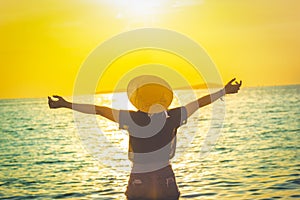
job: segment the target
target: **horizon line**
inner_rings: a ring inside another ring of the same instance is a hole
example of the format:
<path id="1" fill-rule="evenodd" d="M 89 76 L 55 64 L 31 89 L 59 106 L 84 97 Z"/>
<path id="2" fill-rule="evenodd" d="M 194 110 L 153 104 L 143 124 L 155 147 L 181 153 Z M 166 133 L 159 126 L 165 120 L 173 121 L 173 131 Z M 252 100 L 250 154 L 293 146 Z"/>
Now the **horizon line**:
<path id="1" fill-rule="evenodd" d="M 30 99 L 47 98 L 48 96 L 57 95 L 55 94 L 48 94 L 50 95 L 45 95 L 34 97 L 0 97 L 0 100 L 4 100 L 19 99 Z M 267 87 L 274 87 L 291 86 L 295 86 L 300 85 L 300 83 L 296 83 L 295 85 L 294 83 L 292 84 L 274 85 L 266 85 L 248 86 L 243 86 L 241 87 L 246 89 L 250 88 Z M 93 94 L 95 95 L 102 94 L 117 93 L 124 92 L 126 91 L 113 92 L 109 92 L 109 90 L 108 89 L 106 93 L 105 91 L 100 92 L 98 91 Z M 172 90 L 186 90 L 191 88 L 184 89 L 177 88 Z M 208 89 L 206 88 L 197 88 L 195 89 L 192 90 L 199 90 Z M 71 97 L 74 95 L 60 95 L 63 96 L 67 97 Z M 81 94 L 84 95 L 89 95 L 87 94 Z M 218 88 L 216 87 L 211 87 L 214 88 Z M 193 86 L 190 87 L 192 88 Z"/>

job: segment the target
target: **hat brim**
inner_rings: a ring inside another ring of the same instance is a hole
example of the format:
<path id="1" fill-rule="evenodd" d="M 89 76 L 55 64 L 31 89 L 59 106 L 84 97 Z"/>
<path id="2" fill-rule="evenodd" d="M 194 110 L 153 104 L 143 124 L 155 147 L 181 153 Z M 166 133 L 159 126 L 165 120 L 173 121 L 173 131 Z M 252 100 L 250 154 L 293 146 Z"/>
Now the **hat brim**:
<path id="1" fill-rule="evenodd" d="M 127 94 L 130 101 L 138 110 L 148 113 L 161 112 L 165 110 L 169 107 L 172 102 L 173 98 L 173 92 L 169 84 L 158 76 L 143 75 L 132 79 L 128 85 L 127 90 Z"/>

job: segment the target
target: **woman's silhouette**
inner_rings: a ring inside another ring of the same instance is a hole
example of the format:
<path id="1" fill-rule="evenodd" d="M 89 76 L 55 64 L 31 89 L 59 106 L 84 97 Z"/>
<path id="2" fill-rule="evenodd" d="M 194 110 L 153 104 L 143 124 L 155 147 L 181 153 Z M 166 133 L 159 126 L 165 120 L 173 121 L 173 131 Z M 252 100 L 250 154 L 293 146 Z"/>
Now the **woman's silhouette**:
<path id="1" fill-rule="evenodd" d="M 170 160 L 175 154 L 177 129 L 187 122 L 187 118 L 191 116 L 196 110 L 213 102 L 227 94 L 237 93 L 243 81 L 237 82 L 233 79 L 220 91 L 202 97 L 183 106 L 171 109 L 167 109 L 173 100 L 173 91 L 167 82 L 156 76 L 144 75 L 131 80 L 127 88 L 128 97 L 131 102 L 139 111 L 119 110 L 106 107 L 93 105 L 72 103 L 59 96 L 55 95 L 53 97 L 59 100 L 54 100 L 48 96 L 48 103 L 50 108 L 69 108 L 83 113 L 100 115 L 119 124 L 119 127 L 128 131 L 129 135 L 129 144 L 128 155 L 133 164 L 126 192 L 127 200 L 138 199 L 146 199 L 153 200 L 161 199 L 165 200 L 172 199 L 178 199 L 180 194 L 178 189 L 173 171 L 171 167 Z"/>

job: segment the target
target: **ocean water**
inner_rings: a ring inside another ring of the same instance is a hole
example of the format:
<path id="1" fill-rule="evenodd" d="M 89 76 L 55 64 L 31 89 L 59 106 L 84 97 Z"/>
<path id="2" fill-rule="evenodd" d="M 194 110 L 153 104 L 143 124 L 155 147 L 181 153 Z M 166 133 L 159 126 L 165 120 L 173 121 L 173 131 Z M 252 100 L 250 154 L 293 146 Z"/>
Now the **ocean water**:
<path id="1" fill-rule="evenodd" d="M 222 106 L 226 104 L 224 121 L 218 128 L 222 127 L 215 145 L 205 154 L 201 153 L 201 146 L 211 125 L 213 107 L 209 106 L 201 109 L 190 118 L 187 124 L 178 130 L 178 155 L 172 163 L 181 193 L 181 199 L 300 199 L 300 85 L 288 86 L 242 88 L 239 94 L 227 96 Z M 96 118 L 99 128 L 111 139 L 103 140 L 103 144 L 89 148 L 78 133 L 78 128 L 72 111 L 65 109 L 49 110 L 46 97 L 37 99 L 18 99 L 0 100 L 0 199 L 125 199 L 124 195 L 129 173 L 121 167 L 127 165 L 125 159 L 128 137 L 125 133 L 119 130 L 117 125 L 98 116 Z M 97 95 L 97 102 L 102 105 L 111 105 L 111 95 Z M 91 128 L 88 121 L 81 129 L 81 134 L 85 134 L 88 139 Z M 197 91 L 198 96 L 205 95 L 206 91 Z M 193 99 L 187 95 L 183 95 L 187 98 L 180 103 Z M 106 152 L 98 154 L 92 151 L 93 147 L 99 152 Z M 120 158 L 116 157 L 115 150 L 120 152 Z"/>

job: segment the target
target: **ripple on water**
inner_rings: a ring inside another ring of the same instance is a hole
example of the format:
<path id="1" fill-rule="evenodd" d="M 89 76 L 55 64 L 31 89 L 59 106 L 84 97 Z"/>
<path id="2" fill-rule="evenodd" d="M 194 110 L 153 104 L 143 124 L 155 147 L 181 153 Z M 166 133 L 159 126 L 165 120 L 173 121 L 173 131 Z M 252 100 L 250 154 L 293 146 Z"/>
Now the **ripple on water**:
<path id="1" fill-rule="evenodd" d="M 296 194 L 294 195 L 289 196 L 292 198 L 300 198 L 300 194 Z"/>
<path id="2" fill-rule="evenodd" d="M 217 195 L 217 193 L 211 192 L 207 192 L 205 193 L 201 193 L 193 194 L 185 195 L 181 195 L 181 198 L 189 198 L 204 197 L 211 197 Z"/>

